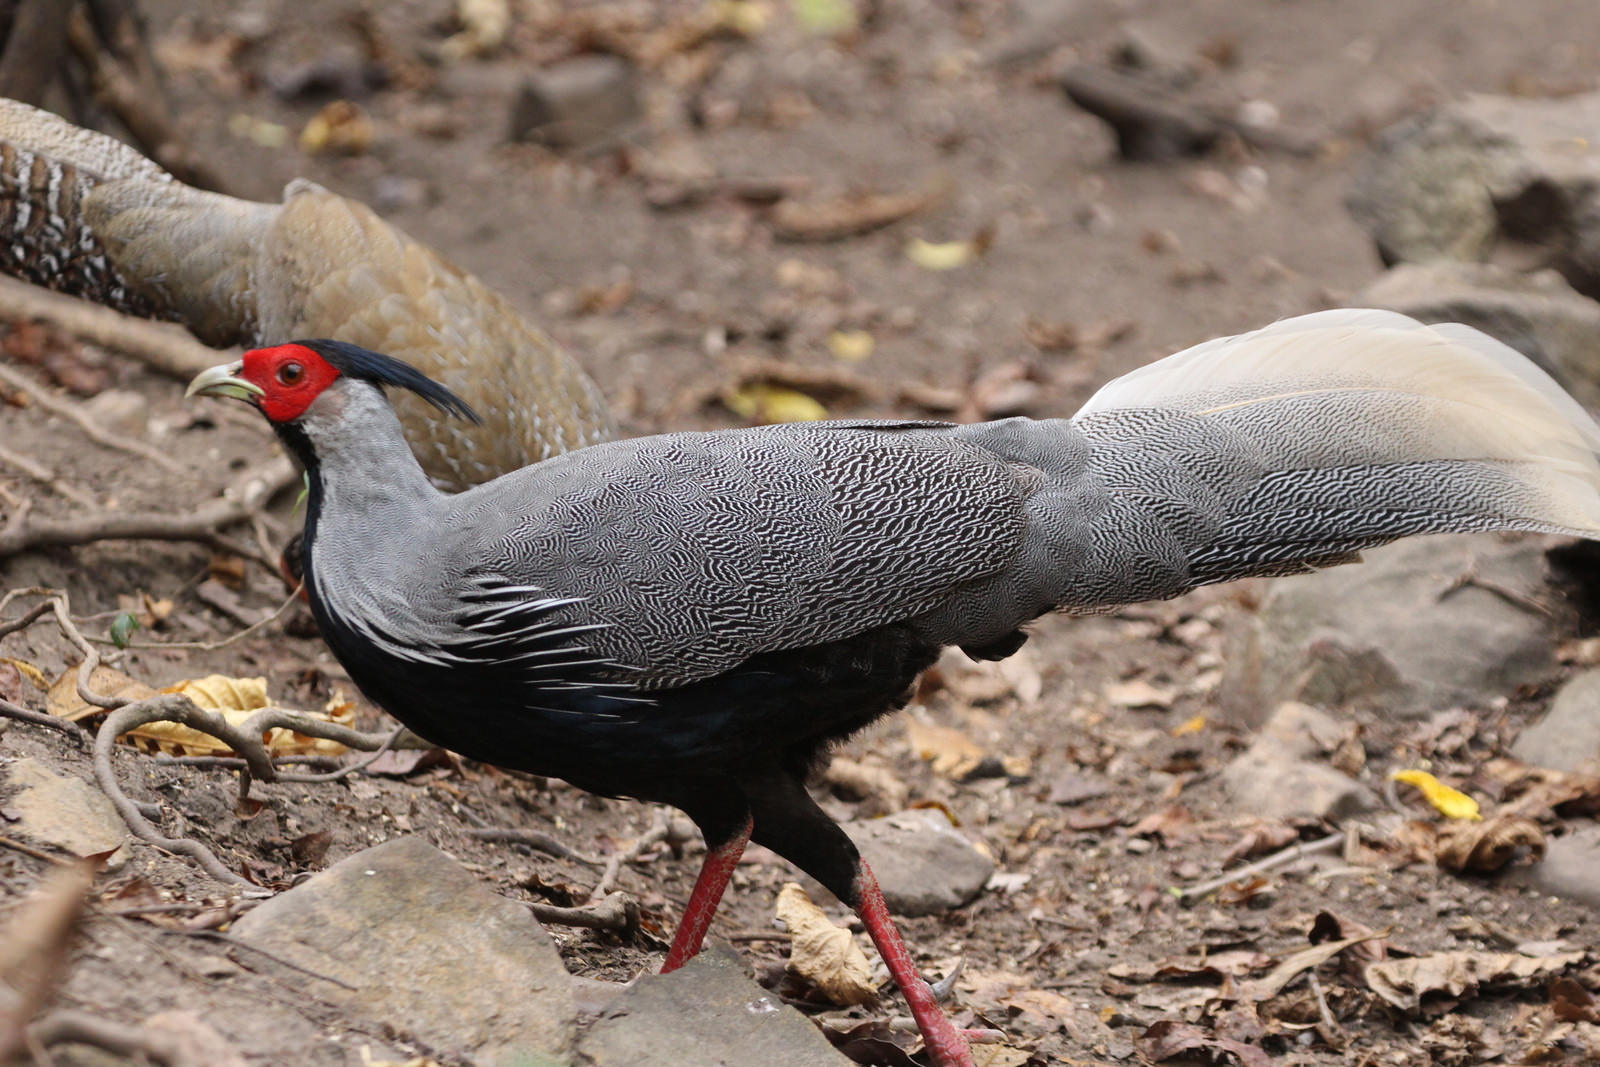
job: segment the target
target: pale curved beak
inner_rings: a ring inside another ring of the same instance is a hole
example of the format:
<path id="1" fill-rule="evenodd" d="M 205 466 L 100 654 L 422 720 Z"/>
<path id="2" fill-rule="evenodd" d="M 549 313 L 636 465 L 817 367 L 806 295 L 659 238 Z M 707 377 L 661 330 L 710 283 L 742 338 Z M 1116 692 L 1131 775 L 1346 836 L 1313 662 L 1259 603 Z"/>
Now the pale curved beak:
<path id="1" fill-rule="evenodd" d="M 264 394 L 264 390 L 257 385 L 238 376 L 242 370 L 242 361 L 210 368 L 195 377 L 186 389 L 185 399 L 196 396 L 217 396 L 249 401 Z"/>

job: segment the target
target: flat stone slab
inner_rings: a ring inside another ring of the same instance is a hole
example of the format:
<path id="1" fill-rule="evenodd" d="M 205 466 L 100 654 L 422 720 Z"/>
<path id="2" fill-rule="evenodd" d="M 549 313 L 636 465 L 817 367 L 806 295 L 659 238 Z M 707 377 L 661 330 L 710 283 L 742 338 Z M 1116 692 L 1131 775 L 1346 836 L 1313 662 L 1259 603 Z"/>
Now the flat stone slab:
<path id="1" fill-rule="evenodd" d="M 543 1067 L 570 1063 L 576 1025 L 571 983 L 550 936 L 522 905 L 493 892 L 447 855 L 419 838 L 405 836 L 357 853 L 247 913 L 231 928 L 234 936 L 308 970 L 354 986 L 305 977 L 318 996 L 413 1037 L 443 1053 L 489 1067 Z"/>
<path id="2" fill-rule="evenodd" d="M 740 957 L 729 948 L 708 948 L 681 969 L 670 974 L 640 978 L 605 1009 L 580 1043 L 581 1062 L 603 1067 L 846 1067 L 852 1062 L 836 1051 L 810 1020 L 747 977 Z"/>
<path id="3" fill-rule="evenodd" d="M 1546 855 L 1540 862 L 1518 870 L 1515 876 L 1518 881 L 1531 886 L 1541 893 L 1584 904 L 1595 909 L 1600 909 L 1600 826 L 1588 825 L 1560 837 L 1548 839 Z"/>
<path id="4" fill-rule="evenodd" d="M 892 913 L 905 916 L 922 916 L 943 913 L 964 905 L 978 896 L 996 868 L 992 859 L 976 849 L 940 812 L 916 809 L 877 819 L 842 823 L 876 877 Z"/>
<path id="5" fill-rule="evenodd" d="M 1573 773 L 1588 765 L 1600 766 L 1600 669 L 1590 669 L 1571 677 L 1557 692 L 1543 719 L 1525 729 L 1512 746 L 1511 752 L 1518 759 L 1534 765 Z"/>
<path id="6" fill-rule="evenodd" d="M 20 790 L 7 805 L 18 818 L 16 831 L 31 840 L 60 848 L 79 857 L 112 853 L 107 866 L 118 867 L 125 857 L 126 827 L 109 798 L 94 785 L 80 778 L 57 774 L 35 758 L 23 758 L 12 764 L 7 773 L 8 783 Z"/>
<path id="7" fill-rule="evenodd" d="M 1555 670 L 1556 629 L 1536 604 L 1558 600 L 1548 587 L 1544 540 L 1533 537 L 1509 540 L 1488 533 L 1413 538 L 1366 552 L 1364 563 L 1271 580 L 1259 611 L 1233 637 L 1219 699 L 1233 721 L 1254 726 L 1286 700 L 1322 707 L 1358 705 L 1404 717 L 1421 718 L 1451 706 L 1482 707 L 1526 684 L 1547 679 Z"/>
<path id="8" fill-rule="evenodd" d="M 1377 808 L 1379 799 L 1370 789 L 1320 759 L 1321 752 L 1341 733 L 1335 718 L 1303 704 L 1285 703 L 1268 720 L 1251 746 L 1224 769 L 1221 780 L 1231 801 L 1244 812 L 1268 819 L 1341 819 Z"/>

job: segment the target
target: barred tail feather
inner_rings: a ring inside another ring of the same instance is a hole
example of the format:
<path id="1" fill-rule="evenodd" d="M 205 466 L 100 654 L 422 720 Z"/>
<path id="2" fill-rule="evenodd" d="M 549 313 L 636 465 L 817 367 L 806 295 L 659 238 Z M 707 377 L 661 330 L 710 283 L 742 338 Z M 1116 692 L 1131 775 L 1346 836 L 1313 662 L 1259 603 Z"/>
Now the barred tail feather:
<path id="1" fill-rule="evenodd" d="M 1253 333 L 1207 342 L 1115 380 L 1094 395 L 1073 420 L 1087 436 L 1130 444 L 1126 427 L 1156 412 L 1175 413 L 1195 427 L 1192 463 L 1220 511 L 1219 522 L 1184 546 L 1189 569 L 1183 587 L 1251 575 L 1281 573 L 1347 560 L 1360 549 L 1412 534 L 1517 529 L 1600 538 L 1600 426 L 1546 374 L 1506 345 L 1464 325 L 1427 326 L 1390 311 L 1336 310 L 1290 319 Z M 1225 480 L 1207 470 L 1254 471 L 1254 477 Z M 1170 458 L 1170 442 L 1158 447 Z"/>

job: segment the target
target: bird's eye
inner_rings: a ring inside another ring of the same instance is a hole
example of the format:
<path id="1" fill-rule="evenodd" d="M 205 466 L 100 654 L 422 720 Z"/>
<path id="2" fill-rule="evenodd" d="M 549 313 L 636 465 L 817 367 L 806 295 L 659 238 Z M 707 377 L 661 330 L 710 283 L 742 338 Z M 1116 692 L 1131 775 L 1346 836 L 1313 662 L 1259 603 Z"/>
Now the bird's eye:
<path id="1" fill-rule="evenodd" d="M 277 378 L 280 383 L 287 386 L 295 385 L 304 377 L 305 369 L 302 364 L 295 362 L 288 362 L 281 366 L 277 374 Z"/>

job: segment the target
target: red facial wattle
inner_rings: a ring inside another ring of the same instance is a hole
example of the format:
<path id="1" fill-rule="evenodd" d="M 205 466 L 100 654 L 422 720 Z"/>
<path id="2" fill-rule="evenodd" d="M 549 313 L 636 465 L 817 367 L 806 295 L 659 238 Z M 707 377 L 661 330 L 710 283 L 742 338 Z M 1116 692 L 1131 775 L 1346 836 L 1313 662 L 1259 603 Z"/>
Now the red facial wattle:
<path id="1" fill-rule="evenodd" d="M 247 351 L 243 356 L 240 377 L 259 387 L 264 392 L 255 401 L 265 415 L 274 422 L 287 422 L 299 418 L 310 404 L 340 375 L 340 371 L 311 348 L 297 343 Z"/>

